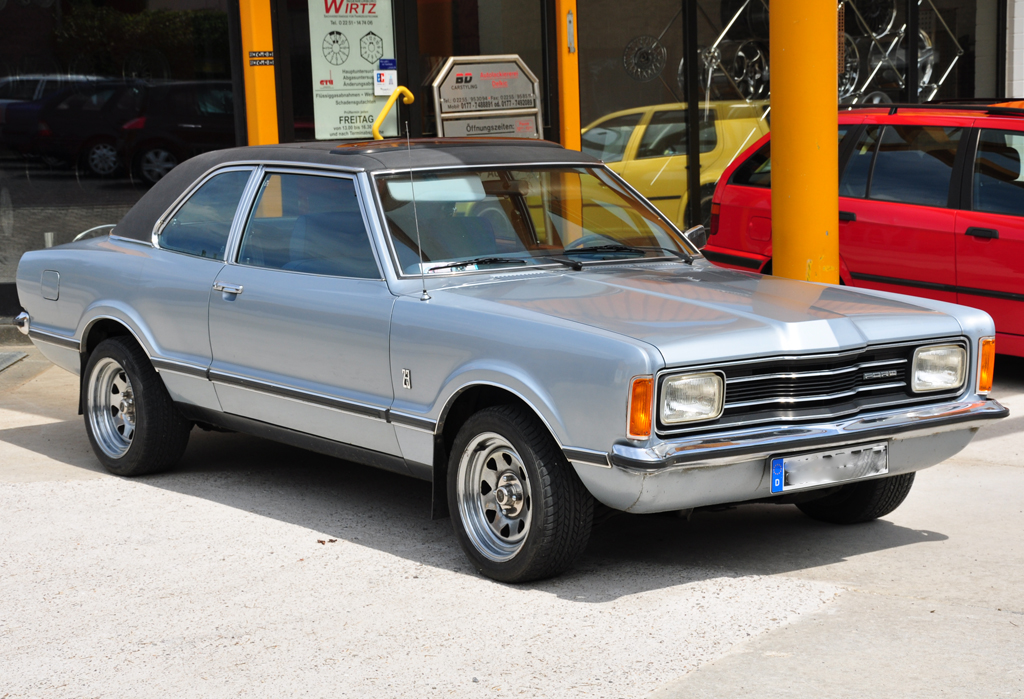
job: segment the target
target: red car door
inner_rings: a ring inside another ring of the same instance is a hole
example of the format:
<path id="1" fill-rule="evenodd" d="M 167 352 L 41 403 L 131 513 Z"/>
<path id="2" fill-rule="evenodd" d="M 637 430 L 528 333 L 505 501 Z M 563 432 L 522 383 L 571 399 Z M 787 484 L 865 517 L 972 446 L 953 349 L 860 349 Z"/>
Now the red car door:
<path id="1" fill-rule="evenodd" d="M 1019 120 L 979 119 L 976 145 L 971 143 L 971 162 L 966 175 L 971 179 L 963 191 L 965 202 L 956 219 L 955 240 L 957 259 L 957 299 L 959 303 L 985 310 L 993 317 L 999 337 L 997 349 L 1024 356 L 1024 179 L 1021 165 L 1024 154 L 1024 130 Z"/>
<path id="2" fill-rule="evenodd" d="M 967 130 L 960 126 L 874 125 L 866 126 L 854 148 L 840 183 L 840 251 L 855 286 L 905 293 L 952 302 L 956 301 L 956 278 L 954 232 L 956 211 L 948 206 L 953 167 L 959 142 Z"/>

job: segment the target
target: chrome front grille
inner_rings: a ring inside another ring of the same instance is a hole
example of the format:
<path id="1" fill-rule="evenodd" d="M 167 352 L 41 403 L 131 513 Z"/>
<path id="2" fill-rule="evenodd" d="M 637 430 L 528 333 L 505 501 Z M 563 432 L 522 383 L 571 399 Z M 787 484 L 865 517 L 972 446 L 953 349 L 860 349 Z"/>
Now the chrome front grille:
<path id="1" fill-rule="evenodd" d="M 787 357 L 698 368 L 693 370 L 713 369 L 725 373 L 726 382 L 724 411 L 719 419 L 676 429 L 659 424 L 659 434 L 686 433 L 763 423 L 784 423 L 828 419 L 905 404 L 937 402 L 959 394 L 963 390 L 917 395 L 909 387 L 912 357 L 917 347 L 935 344 L 940 341 L 914 343 L 871 347 L 861 351 L 801 357 Z M 682 372 L 689 373 L 690 368 L 663 372 L 662 377 Z"/>

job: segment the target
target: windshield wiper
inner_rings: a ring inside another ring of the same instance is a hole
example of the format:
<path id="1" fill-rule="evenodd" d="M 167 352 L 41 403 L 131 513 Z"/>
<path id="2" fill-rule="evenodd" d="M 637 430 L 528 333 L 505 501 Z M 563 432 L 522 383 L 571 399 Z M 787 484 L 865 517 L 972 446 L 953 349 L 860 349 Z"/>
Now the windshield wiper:
<path id="1" fill-rule="evenodd" d="M 526 261 L 520 258 L 492 257 L 481 257 L 463 261 L 449 263 L 432 267 L 427 271 L 432 272 L 436 270 L 470 266 L 471 265 L 486 265 L 512 263 L 521 264 L 525 264 Z"/>
<path id="2" fill-rule="evenodd" d="M 649 251 L 657 251 L 666 252 L 683 260 L 690 264 L 693 262 L 693 256 L 685 252 L 659 246 L 632 246 L 616 243 L 563 250 L 565 255 L 580 253 L 609 252 L 637 252 L 643 254 Z"/>

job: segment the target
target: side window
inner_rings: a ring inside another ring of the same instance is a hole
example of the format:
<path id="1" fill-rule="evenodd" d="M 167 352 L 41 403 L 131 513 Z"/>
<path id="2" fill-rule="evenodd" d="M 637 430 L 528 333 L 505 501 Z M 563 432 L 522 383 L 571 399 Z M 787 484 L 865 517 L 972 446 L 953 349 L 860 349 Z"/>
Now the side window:
<path id="1" fill-rule="evenodd" d="M 637 152 L 637 159 L 682 155 L 686 155 L 687 141 L 686 114 L 684 110 L 656 111 L 646 128 Z M 710 111 L 707 116 L 707 120 L 700 120 L 699 144 L 701 153 L 710 152 L 717 146 L 717 133 L 715 127 L 715 111 Z"/>
<path id="2" fill-rule="evenodd" d="M 735 170 L 730 183 L 740 185 L 771 188 L 771 142 L 769 141 L 760 148 Z M 845 137 L 850 130 L 851 126 L 840 125 L 838 131 L 838 144 L 841 145 Z"/>
<path id="3" fill-rule="evenodd" d="M 241 196 L 250 176 L 250 170 L 225 172 L 214 176 L 199 188 L 175 214 L 160 233 L 159 242 L 161 248 L 217 260 L 223 260 L 232 222 Z"/>
<path id="4" fill-rule="evenodd" d="M 945 207 L 948 202 L 948 191 L 955 158 L 962 128 L 931 126 L 901 126 L 887 125 L 880 142 L 869 186 L 869 198 L 878 200 L 938 207 Z"/>
<path id="5" fill-rule="evenodd" d="M 752 155 L 735 170 L 731 180 L 731 184 L 770 188 L 771 184 L 771 175 L 770 140 Z"/>
<path id="6" fill-rule="evenodd" d="M 839 195 L 845 197 L 865 198 L 872 164 L 882 128 L 876 125 L 867 127 L 856 143 L 840 181 Z"/>
<path id="7" fill-rule="evenodd" d="M 1024 154 L 1024 133 L 992 130 L 981 130 L 973 171 L 973 210 L 983 212 L 1024 216 L 1024 184 L 1021 173 L 1022 152 Z"/>
<path id="8" fill-rule="evenodd" d="M 259 267 L 334 276 L 375 279 L 381 278 L 361 212 L 352 180 L 325 176 L 289 174 L 270 174 L 264 179 L 255 208 L 247 224 L 238 258 L 239 263 Z"/>
<path id="9" fill-rule="evenodd" d="M 637 113 L 609 119 L 595 126 L 582 135 L 582 151 L 605 162 L 617 162 L 621 161 L 631 135 L 642 114 Z"/>
<path id="10" fill-rule="evenodd" d="M 229 115 L 233 114 L 233 104 L 231 91 L 227 89 L 217 88 L 204 88 L 197 91 L 196 96 L 196 104 L 199 114 L 206 116 L 211 115 Z"/>

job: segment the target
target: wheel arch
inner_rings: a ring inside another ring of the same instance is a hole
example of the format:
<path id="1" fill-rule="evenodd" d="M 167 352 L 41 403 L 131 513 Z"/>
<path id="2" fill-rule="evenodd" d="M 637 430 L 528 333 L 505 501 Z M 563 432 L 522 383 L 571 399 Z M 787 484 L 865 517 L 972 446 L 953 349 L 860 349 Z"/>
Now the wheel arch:
<path id="1" fill-rule="evenodd" d="M 142 350 L 152 362 L 152 354 L 148 346 L 142 339 L 140 333 L 124 319 L 113 315 L 103 314 L 98 314 L 91 317 L 85 325 L 81 334 L 79 355 L 80 361 L 78 415 L 84 414 L 84 404 L 86 373 L 86 366 L 92 353 L 99 344 L 110 337 L 127 337 L 132 339 Z"/>
<path id="2" fill-rule="evenodd" d="M 432 506 L 432 519 L 438 519 L 448 516 L 447 488 L 447 471 L 451 448 L 460 429 L 471 416 L 481 410 L 498 405 L 515 405 L 523 408 L 540 420 L 560 450 L 563 446 L 549 420 L 530 398 L 506 385 L 480 380 L 467 383 L 456 390 L 448 397 L 438 419 L 434 434 Z"/>

